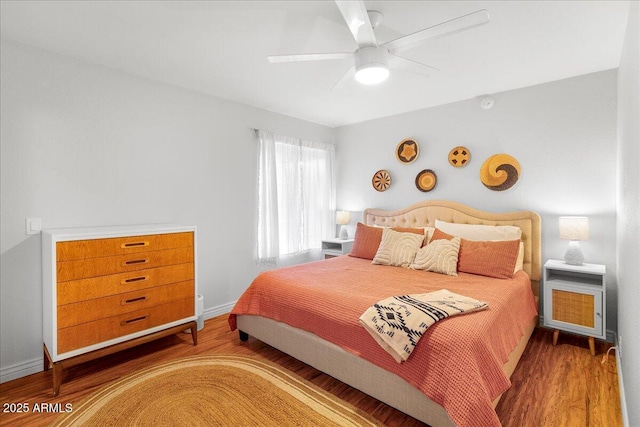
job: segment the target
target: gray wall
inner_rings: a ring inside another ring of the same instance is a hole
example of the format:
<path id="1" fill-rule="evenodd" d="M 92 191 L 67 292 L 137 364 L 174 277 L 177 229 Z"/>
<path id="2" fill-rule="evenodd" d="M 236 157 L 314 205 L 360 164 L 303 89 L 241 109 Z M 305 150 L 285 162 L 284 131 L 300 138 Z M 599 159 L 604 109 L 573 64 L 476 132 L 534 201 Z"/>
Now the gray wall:
<path id="1" fill-rule="evenodd" d="M 640 302 L 640 285 L 638 281 L 640 274 L 640 174 L 638 165 L 640 164 L 640 4 L 632 1 L 619 72 L 618 94 L 619 98 L 618 109 L 618 244 L 617 248 L 618 262 L 618 281 L 619 293 L 618 322 L 619 356 L 622 362 L 622 375 L 627 405 L 629 426 L 640 426 L 640 409 L 637 404 L 640 400 L 640 318 L 637 313 Z"/>
<path id="2" fill-rule="evenodd" d="M 40 217 L 44 228 L 171 222 L 198 226 L 199 292 L 204 295 L 205 311 L 212 314 L 226 312 L 259 271 L 254 261 L 255 185 L 256 146 L 251 126 L 318 141 L 333 142 L 333 129 L 132 76 L 3 40 L 1 47 L 1 190 L 0 367 L 3 381 L 41 370 L 42 350 L 41 246 L 39 235 L 25 236 L 25 217 Z M 308 260 L 304 257 L 287 261 Z"/>
<path id="3" fill-rule="evenodd" d="M 534 210 L 541 215 L 543 223 L 543 260 L 551 258 L 562 259 L 568 242 L 558 238 L 558 217 L 562 215 L 587 215 L 590 221 L 590 240 L 581 242 L 586 262 L 606 264 L 607 269 L 608 295 L 607 329 L 616 330 L 616 302 L 616 69 L 507 92 L 495 94 L 495 106 L 489 110 L 480 109 L 478 100 L 474 99 L 339 128 L 336 134 L 338 166 L 338 209 L 361 211 L 366 207 L 399 208 L 424 199 L 450 199 L 487 211 Z M 489 191 L 479 180 L 479 170 L 485 159 L 494 154 L 505 152 L 519 160 L 522 171 L 520 180 L 511 188 L 502 192 Z M 397 143 L 407 137 L 414 137 L 420 145 L 420 155 L 414 163 L 408 165 L 397 162 L 394 152 Z M 414 185 L 415 176 L 423 169 L 433 169 L 439 178 L 436 188 L 428 193 L 419 192 Z M 455 168 L 449 165 L 447 158 L 449 151 L 460 144 L 471 150 L 471 162 L 463 168 Z M 392 177 L 392 186 L 385 192 L 379 193 L 371 187 L 371 178 L 378 169 L 387 169 Z"/>

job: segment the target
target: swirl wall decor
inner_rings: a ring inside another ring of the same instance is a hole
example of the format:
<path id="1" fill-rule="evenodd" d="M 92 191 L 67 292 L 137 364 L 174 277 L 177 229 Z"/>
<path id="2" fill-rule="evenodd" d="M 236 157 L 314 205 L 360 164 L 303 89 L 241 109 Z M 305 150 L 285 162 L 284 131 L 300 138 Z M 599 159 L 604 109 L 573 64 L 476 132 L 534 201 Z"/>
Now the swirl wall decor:
<path id="1" fill-rule="evenodd" d="M 509 189 L 518 181 L 521 171 L 519 162 L 513 157 L 507 154 L 501 153 L 489 157 L 482 165 L 480 171 L 480 180 L 488 189 L 495 191 L 503 191 Z"/>

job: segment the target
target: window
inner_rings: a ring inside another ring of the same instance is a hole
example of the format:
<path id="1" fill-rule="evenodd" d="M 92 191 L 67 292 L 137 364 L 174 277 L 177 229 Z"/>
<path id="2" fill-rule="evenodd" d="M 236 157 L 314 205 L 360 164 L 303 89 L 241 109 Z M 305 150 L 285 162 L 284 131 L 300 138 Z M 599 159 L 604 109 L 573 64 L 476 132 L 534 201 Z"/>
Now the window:
<path id="1" fill-rule="evenodd" d="M 333 145 L 314 142 L 278 135 L 270 132 L 259 130 L 257 136 L 259 145 L 258 168 L 258 209 L 257 258 L 258 262 L 273 262 L 279 256 L 294 254 L 321 247 L 321 240 L 332 235 L 335 227 L 335 190 L 334 167 L 335 149 Z"/>

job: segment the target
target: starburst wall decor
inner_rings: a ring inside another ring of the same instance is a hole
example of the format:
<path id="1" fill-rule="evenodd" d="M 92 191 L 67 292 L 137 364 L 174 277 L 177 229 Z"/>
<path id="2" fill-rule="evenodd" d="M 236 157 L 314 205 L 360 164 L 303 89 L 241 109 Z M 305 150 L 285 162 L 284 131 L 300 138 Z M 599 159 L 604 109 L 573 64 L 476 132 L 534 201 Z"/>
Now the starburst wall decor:
<path id="1" fill-rule="evenodd" d="M 408 138 L 403 140 L 397 145 L 396 150 L 396 157 L 401 163 L 408 164 L 414 162 L 417 158 L 419 154 L 419 146 L 417 142 L 412 139 Z"/>

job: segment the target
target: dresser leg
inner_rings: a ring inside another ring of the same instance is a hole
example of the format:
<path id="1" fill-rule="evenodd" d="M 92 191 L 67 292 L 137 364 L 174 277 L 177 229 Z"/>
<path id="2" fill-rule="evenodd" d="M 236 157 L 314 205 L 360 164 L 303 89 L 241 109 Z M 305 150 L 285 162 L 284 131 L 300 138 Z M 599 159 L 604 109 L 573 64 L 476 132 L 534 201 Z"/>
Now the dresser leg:
<path id="1" fill-rule="evenodd" d="M 595 356 L 595 342 L 594 337 L 589 336 L 588 339 L 590 351 L 592 356 Z"/>
<path id="2" fill-rule="evenodd" d="M 53 392 L 54 396 L 58 396 L 59 394 L 60 389 L 62 381 L 63 367 L 62 363 L 58 362 L 54 362 L 56 363 L 53 363 Z"/>
<path id="3" fill-rule="evenodd" d="M 53 362 L 53 361 L 46 347 L 43 344 L 44 362 L 44 371 L 51 369 L 53 369 L 52 375 L 53 391 L 54 396 L 58 396 L 62 380 L 63 366 L 61 362 Z"/>
<path id="4" fill-rule="evenodd" d="M 560 331 L 558 330 L 554 330 L 553 337 L 553 345 L 556 346 L 557 344 L 558 339 Z"/>
<path id="5" fill-rule="evenodd" d="M 197 344 L 197 324 L 196 322 L 192 322 L 191 327 L 190 326 L 193 342 L 195 347 Z"/>
<path id="6" fill-rule="evenodd" d="M 45 371 L 45 372 L 51 368 L 49 355 L 46 348 L 43 344 L 43 356 L 44 362 L 43 371 Z"/>

